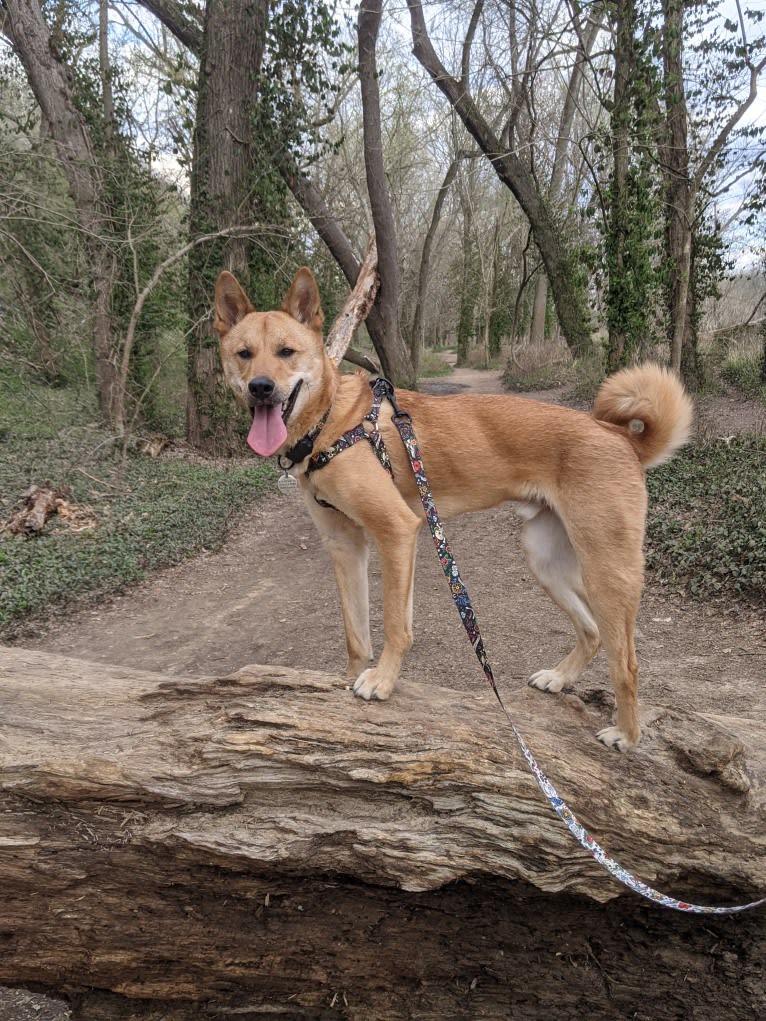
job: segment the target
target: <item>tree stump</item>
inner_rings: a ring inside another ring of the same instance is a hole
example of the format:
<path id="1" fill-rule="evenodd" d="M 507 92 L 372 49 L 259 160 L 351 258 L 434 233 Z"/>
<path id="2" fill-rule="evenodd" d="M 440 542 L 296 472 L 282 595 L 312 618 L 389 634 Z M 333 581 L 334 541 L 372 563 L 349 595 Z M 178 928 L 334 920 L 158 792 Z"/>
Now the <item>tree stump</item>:
<path id="1" fill-rule="evenodd" d="M 343 679 L 311 671 L 253 665 L 225 678 L 179 678 L 98 665 L 13 647 L 0 649 L 0 777 L 3 783 L 0 822 L 0 981 L 70 996 L 76 1018 L 251 1018 L 480 1018 L 552 1016 L 629 1017 L 704 1017 L 712 995 L 725 996 L 733 1018 L 758 1017 L 766 1006 L 763 978 L 765 911 L 723 919 L 682 917 L 625 892 L 573 839 L 543 799 L 489 690 L 472 695 L 403 681 L 390 703 L 369 703 L 353 698 Z M 766 889 L 766 724 L 645 707 L 643 742 L 624 757 L 599 746 L 587 707 L 578 699 L 522 690 L 505 696 L 515 722 L 559 792 L 608 850 L 646 881 L 676 896 L 704 903 L 735 903 L 763 896 Z M 663 981 L 661 963 L 648 964 L 647 951 L 678 955 Z M 700 1013 L 671 1013 L 680 1002 L 699 1005 Z"/>

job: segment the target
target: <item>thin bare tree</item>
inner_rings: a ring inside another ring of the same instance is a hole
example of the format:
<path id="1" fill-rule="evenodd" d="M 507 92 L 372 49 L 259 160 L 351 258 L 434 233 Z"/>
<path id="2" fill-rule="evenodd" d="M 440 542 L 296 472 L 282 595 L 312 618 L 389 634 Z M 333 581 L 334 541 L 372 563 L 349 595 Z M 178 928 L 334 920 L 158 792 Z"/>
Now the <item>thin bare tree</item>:
<path id="1" fill-rule="evenodd" d="M 560 325 L 568 343 L 576 355 L 587 355 L 592 349 L 591 325 L 584 291 L 579 283 L 575 255 L 567 243 L 560 218 L 556 216 L 529 165 L 507 142 L 508 129 L 504 139 L 481 110 L 472 92 L 470 72 L 472 44 L 484 9 L 484 0 L 478 0 L 474 5 L 463 43 L 459 76 L 451 74 L 438 55 L 431 40 L 420 0 L 408 0 L 414 54 L 452 106 L 502 182 L 511 191 L 528 219 L 549 280 Z"/>

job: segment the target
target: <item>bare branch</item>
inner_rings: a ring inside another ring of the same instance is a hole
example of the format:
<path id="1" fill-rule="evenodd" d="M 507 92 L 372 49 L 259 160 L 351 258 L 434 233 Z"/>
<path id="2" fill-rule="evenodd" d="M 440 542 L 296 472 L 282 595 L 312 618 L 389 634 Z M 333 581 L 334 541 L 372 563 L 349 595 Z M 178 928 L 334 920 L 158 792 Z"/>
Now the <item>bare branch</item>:
<path id="1" fill-rule="evenodd" d="M 202 52 L 203 42 L 203 30 L 201 24 L 188 14 L 188 10 L 175 0 L 139 0 L 140 4 L 156 17 L 180 42 L 191 50 L 195 55 L 200 56 Z"/>
<path id="2" fill-rule="evenodd" d="M 756 100 L 758 93 L 758 77 L 766 66 L 766 55 L 762 58 L 758 64 L 753 64 L 749 56 L 745 56 L 744 65 L 750 72 L 748 95 L 735 109 L 720 130 L 700 164 L 692 180 L 692 187 L 695 193 L 700 190 L 705 177 L 726 145 L 732 132 Z M 741 7 L 740 0 L 736 0 L 736 6 L 741 35 L 741 50 L 746 55 L 748 45 L 744 19 Z"/>
<path id="3" fill-rule="evenodd" d="M 326 343 L 326 349 L 328 354 L 337 365 L 344 358 L 354 333 L 360 324 L 367 316 L 375 300 L 379 284 L 377 269 L 377 251 L 374 234 L 372 235 L 353 290 L 330 330 Z"/>

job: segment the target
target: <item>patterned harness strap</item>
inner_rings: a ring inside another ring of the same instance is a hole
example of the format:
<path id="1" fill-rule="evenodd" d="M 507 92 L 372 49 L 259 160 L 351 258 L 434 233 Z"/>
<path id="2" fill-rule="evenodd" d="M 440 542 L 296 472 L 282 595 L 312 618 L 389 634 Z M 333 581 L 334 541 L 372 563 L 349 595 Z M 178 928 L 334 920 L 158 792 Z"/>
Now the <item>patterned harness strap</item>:
<path id="1" fill-rule="evenodd" d="M 378 418 L 382 401 L 389 397 L 389 392 L 393 395 L 393 388 L 389 381 L 381 377 L 370 381 L 373 398 L 372 407 L 361 423 L 346 432 L 329 448 L 313 454 L 310 458 L 306 468 L 306 476 L 325 466 L 335 457 L 361 440 L 367 440 L 381 464 L 393 479 L 393 468 L 382 437 L 377 427 Z"/>

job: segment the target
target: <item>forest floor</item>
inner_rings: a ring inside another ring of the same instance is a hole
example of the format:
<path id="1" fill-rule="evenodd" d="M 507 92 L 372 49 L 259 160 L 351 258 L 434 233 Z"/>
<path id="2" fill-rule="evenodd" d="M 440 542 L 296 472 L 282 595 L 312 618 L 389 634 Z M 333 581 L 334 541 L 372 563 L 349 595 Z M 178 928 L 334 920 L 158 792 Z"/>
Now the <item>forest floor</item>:
<path id="1" fill-rule="evenodd" d="M 346 649 L 331 565 L 299 496 L 284 497 L 275 492 L 243 517 L 222 550 L 157 573 L 125 594 L 46 623 L 22 640 L 25 646 L 89 660 L 178 675 L 224 675 L 252 662 L 341 671 Z M 637 627 L 641 703 L 766 719 L 766 608 L 696 602 L 668 593 L 648 580 Z M 537 669 L 555 664 L 571 645 L 570 625 L 531 578 L 519 545 L 519 523 L 508 506 L 480 514 L 465 515 L 450 522 L 446 531 L 482 626 L 485 643 L 501 688 L 521 685 Z M 415 590 L 415 643 L 403 667 L 403 676 L 470 691 L 485 683 L 454 610 L 428 533 L 420 535 Z M 716 1021 L 766 1017 L 766 992 L 743 997 L 743 977 L 734 966 L 716 977 L 714 969 L 697 988 L 700 1000 L 687 1014 L 676 1005 L 652 1018 L 703 1018 L 706 1003 L 715 1002 Z M 697 426 L 713 437 L 744 431 L 764 432 L 764 407 L 723 394 L 700 401 Z M 421 388 L 433 393 L 504 392 L 497 372 L 460 369 L 448 376 L 427 380 Z M 601 653 L 578 685 L 578 693 L 607 691 L 605 723 L 612 696 L 605 659 Z M 57 1005 L 15 1013 L 0 991 L 0 1018 L 18 1021 L 33 1017 L 47 1021 L 69 1016 Z M 372 556 L 371 575 L 373 641 L 379 649 L 382 639 L 379 567 Z M 640 1017 L 639 1009 L 605 1005 L 602 1013 L 595 992 L 591 997 L 594 1018 Z M 674 929 L 669 921 L 663 938 L 684 940 L 685 928 Z M 562 390 L 524 395 L 553 402 L 561 398 Z M 648 971 L 654 968 L 651 943 L 641 949 Z M 749 932 L 764 932 L 766 918 L 747 922 Z M 608 754 L 586 730 L 582 740 L 594 742 L 594 754 Z M 540 693 L 540 713 L 546 712 L 546 696 Z M 515 1015 L 533 1019 L 549 1014 L 526 1013 Z M 604 990 L 596 968 L 591 979 Z"/>

